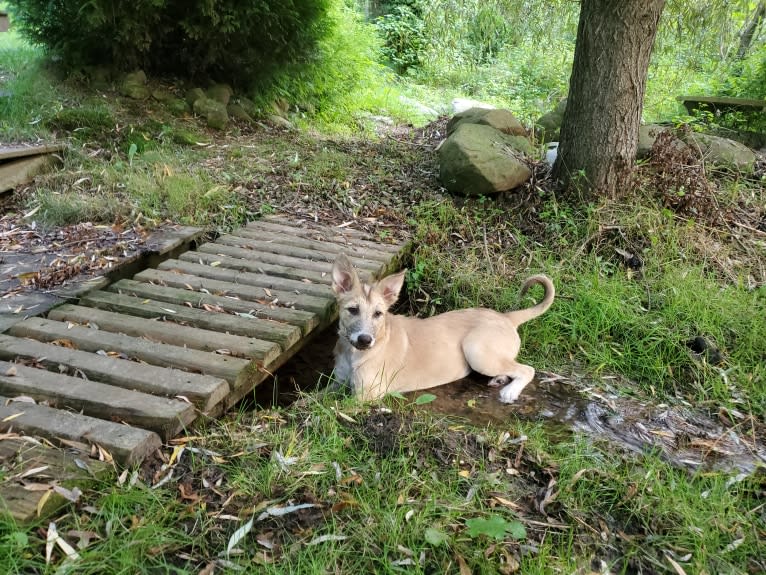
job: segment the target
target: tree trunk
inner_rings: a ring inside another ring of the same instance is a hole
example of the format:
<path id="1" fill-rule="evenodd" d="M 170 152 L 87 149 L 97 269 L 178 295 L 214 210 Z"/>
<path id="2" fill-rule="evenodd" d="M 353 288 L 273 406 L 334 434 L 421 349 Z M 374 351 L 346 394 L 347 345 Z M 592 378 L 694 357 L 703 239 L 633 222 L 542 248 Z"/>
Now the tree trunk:
<path id="1" fill-rule="evenodd" d="M 665 0 L 582 0 L 568 99 L 561 129 L 557 160 L 553 169 L 554 176 L 568 189 L 575 187 L 586 193 L 613 195 L 626 181 L 634 165 L 648 66 L 658 24 Z"/>
<path id="2" fill-rule="evenodd" d="M 740 36 L 740 43 L 737 56 L 740 59 L 744 58 L 750 48 L 754 35 L 763 19 L 766 15 L 766 1 L 761 0 L 757 6 L 752 16 L 743 29 Z"/>

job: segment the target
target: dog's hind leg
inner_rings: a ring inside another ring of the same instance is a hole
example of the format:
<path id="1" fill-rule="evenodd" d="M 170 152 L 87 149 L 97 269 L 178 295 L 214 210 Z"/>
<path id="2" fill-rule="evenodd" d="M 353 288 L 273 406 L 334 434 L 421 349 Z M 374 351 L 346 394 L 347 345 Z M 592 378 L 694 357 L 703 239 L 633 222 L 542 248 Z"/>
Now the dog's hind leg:
<path id="1" fill-rule="evenodd" d="M 463 353 L 467 362 L 474 371 L 493 378 L 489 381 L 490 386 L 504 386 L 500 391 L 500 400 L 505 403 L 510 403 L 516 400 L 524 389 L 534 378 L 535 370 L 530 366 L 518 363 L 515 358 L 520 346 L 520 341 L 515 330 L 495 330 L 481 329 L 473 331 L 466 336 L 462 344 Z M 498 343 L 504 344 L 504 349 L 498 349 Z"/>
<path id="2" fill-rule="evenodd" d="M 490 386 L 504 386 L 500 391 L 500 401 L 504 403 L 512 403 L 517 399 L 525 387 L 531 382 L 534 377 L 535 371 L 533 367 L 513 362 L 515 363 L 513 368 L 505 371 L 503 374 L 494 376 L 489 383 Z"/>

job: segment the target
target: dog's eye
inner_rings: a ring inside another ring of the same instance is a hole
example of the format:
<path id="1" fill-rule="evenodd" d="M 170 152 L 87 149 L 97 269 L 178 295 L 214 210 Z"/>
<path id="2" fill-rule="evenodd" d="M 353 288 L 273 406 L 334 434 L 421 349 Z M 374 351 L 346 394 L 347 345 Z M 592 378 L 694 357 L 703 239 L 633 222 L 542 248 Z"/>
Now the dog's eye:
<path id="1" fill-rule="evenodd" d="M 358 315 L 360 310 L 358 306 L 350 306 L 352 307 L 348 307 L 347 310 L 351 315 Z"/>
<path id="2" fill-rule="evenodd" d="M 379 310 L 378 310 L 373 313 L 374 318 L 380 318 L 383 314 L 383 312 Z"/>

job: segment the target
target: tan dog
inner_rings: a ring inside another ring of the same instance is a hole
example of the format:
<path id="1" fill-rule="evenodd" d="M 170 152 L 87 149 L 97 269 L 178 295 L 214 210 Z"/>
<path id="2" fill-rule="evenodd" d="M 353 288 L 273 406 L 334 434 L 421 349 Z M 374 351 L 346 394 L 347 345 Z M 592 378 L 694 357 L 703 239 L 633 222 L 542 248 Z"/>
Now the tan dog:
<path id="1" fill-rule="evenodd" d="M 425 319 L 391 314 L 387 311 L 397 300 L 405 278 L 405 271 L 390 275 L 371 285 L 361 282 L 348 258 L 341 253 L 333 265 L 332 285 L 339 305 L 339 340 L 335 348 L 335 378 L 350 385 L 360 399 L 369 400 L 381 397 L 389 392 L 400 392 L 430 388 L 465 377 L 473 370 L 492 378 L 488 385 L 497 386 L 504 385 L 500 392 L 500 401 L 508 403 L 515 401 L 534 376 L 534 368 L 518 363 L 516 359 L 521 343 L 517 330 L 518 326 L 544 313 L 552 304 L 555 294 L 553 283 L 547 276 L 538 275 L 528 278 L 522 288 L 522 295 L 534 284 L 543 285 L 545 292 L 543 300 L 531 308 L 503 313 L 484 308 L 475 308 L 451 311 Z"/>

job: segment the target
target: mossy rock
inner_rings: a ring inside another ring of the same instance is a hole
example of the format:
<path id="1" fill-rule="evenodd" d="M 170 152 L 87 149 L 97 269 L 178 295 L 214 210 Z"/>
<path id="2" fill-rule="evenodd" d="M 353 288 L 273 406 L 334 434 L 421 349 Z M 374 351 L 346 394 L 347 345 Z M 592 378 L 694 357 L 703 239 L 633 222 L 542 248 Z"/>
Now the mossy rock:
<path id="1" fill-rule="evenodd" d="M 137 70 L 137 71 L 127 74 L 123 79 L 120 85 L 120 93 L 132 99 L 143 100 L 148 99 L 151 94 L 150 89 L 146 86 L 147 79 L 145 73 L 141 70 Z"/>
<path id="2" fill-rule="evenodd" d="M 236 119 L 247 123 L 251 123 L 254 121 L 251 116 L 240 103 L 230 103 L 227 107 L 227 111 L 229 116 Z"/>
<path id="3" fill-rule="evenodd" d="M 686 143 L 693 149 L 698 151 L 706 163 L 721 169 L 744 173 L 752 173 L 755 167 L 756 157 L 755 153 L 746 146 L 736 141 L 712 135 L 692 132 L 686 138 Z"/>
<path id="4" fill-rule="evenodd" d="M 211 99 L 219 102 L 227 106 L 233 93 L 232 88 L 227 84 L 215 84 L 207 89 L 206 96 Z"/>
<path id="5" fill-rule="evenodd" d="M 483 125 L 487 125 L 507 134 L 517 136 L 526 136 L 526 130 L 520 122 L 509 110 L 503 109 L 491 109 L 474 107 L 454 115 L 449 121 L 447 125 L 447 135 L 451 135 L 459 125 L 466 123 Z"/>
<path id="6" fill-rule="evenodd" d="M 193 107 L 195 113 L 206 118 L 208 126 L 215 129 L 224 129 L 228 123 L 229 118 L 226 107 L 222 102 L 208 98 L 204 98 L 196 100 Z"/>
<path id="7" fill-rule="evenodd" d="M 534 152 L 533 146 L 524 137 L 507 135 L 489 126 L 476 124 L 462 124 L 446 139 L 439 149 L 440 177 L 441 181 L 450 192 L 472 196 L 489 195 L 513 189 L 527 181 L 532 176 L 532 172 L 523 159 L 524 153 Z"/>
<path id="8" fill-rule="evenodd" d="M 544 142 L 559 141 L 560 130 L 566 108 L 567 98 L 560 100 L 554 109 L 540 117 L 535 123 L 535 136 L 538 141 Z"/>
<path id="9" fill-rule="evenodd" d="M 192 107 L 194 106 L 195 102 L 201 99 L 205 99 L 207 97 L 205 93 L 202 89 L 197 87 L 198 88 L 193 88 L 187 91 L 186 96 L 186 101 L 189 106 Z"/>
<path id="10" fill-rule="evenodd" d="M 175 116 L 183 116 L 189 113 L 191 108 L 186 101 L 180 98 L 174 98 L 170 100 L 165 102 L 165 105 L 171 113 Z"/>

